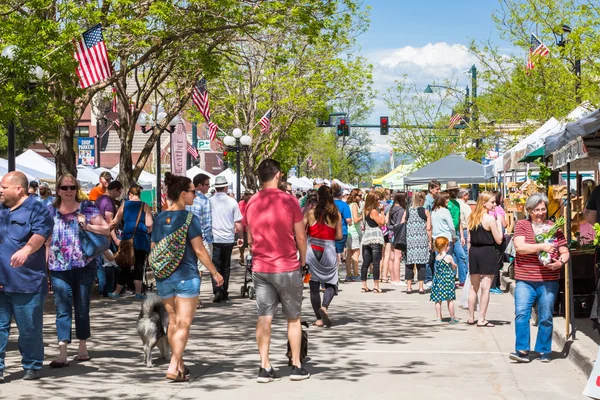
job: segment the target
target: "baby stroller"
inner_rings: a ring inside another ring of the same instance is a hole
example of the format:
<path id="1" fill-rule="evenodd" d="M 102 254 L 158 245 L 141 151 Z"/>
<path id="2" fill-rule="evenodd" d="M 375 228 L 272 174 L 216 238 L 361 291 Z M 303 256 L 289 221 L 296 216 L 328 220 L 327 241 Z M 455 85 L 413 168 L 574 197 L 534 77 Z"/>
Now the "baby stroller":
<path id="1" fill-rule="evenodd" d="M 242 298 L 246 297 L 247 294 L 249 299 L 255 299 L 255 290 L 252 284 L 251 285 L 252 279 L 252 254 L 248 254 L 246 257 L 245 269 L 244 278 L 244 282 L 240 289 L 240 293 Z"/>

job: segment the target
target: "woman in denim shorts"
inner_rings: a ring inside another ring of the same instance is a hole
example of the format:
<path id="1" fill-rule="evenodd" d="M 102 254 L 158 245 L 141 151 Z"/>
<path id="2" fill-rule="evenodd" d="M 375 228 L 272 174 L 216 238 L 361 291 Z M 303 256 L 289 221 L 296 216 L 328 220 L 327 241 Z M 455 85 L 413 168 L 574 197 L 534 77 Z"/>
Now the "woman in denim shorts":
<path id="1" fill-rule="evenodd" d="M 193 215 L 187 233 L 185 252 L 177 268 L 167 277 L 163 279 L 156 279 L 157 290 L 169 314 L 168 336 L 172 354 L 170 363 L 166 375 L 167 379 L 179 382 L 188 381 L 188 372 L 184 365 L 182 356 L 188 339 L 190 326 L 193 320 L 200 291 L 200 279 L 197 266 L 198 260 L 208 269 L 218 285 L 222 285 L 224 279 L 216 270 L 203 243 L 201 235 L 202 231 L 199 219 Z M 185 208 L 192 205 L 195 195 L 195 190 L 191 180 L 186 177 L 173 175 L 167 172 L 164 181 L 167 188 L 167 197 L 173 202 L 171 207 L 166 211 L 161 212 L 155 219 L 152 233 L 151 244 L 152 248 L 164 238 L 181 228 L 185 224 L 189 213 Z"/>

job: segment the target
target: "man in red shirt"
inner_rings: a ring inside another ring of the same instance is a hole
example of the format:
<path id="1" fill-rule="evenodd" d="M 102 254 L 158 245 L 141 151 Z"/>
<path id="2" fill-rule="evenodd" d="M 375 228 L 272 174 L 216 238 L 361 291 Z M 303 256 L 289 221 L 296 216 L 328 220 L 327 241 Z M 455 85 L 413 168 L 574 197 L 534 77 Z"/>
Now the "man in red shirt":
<path id="1" fill-rule="evenodd" d="M 305 266 L 306 256 L 306 237 L 303 217 L 298 203 L 294 197 L 278 189 L 282 176 L 279 162 L 268 158 L 259 165 L 258 172 L 263 188 L 250 199 L 246 207 L 245 217 L 248 228 L 248 242 L 252 249 L 253 257 L 252 266 L 258 316 L 256 335 L 261 361 L 257 382 L 264 383 L 279 380 L 269 361 L 269 351 L 272 320 L 277 311 L 277 304 L 281 301 L 283 313 L 288 321 L 288 337 L 292 354 L 292 366 L 290 380 L 307 380 L 311 375 L 301 366 L 300 353 L 302 333 L 300 319 L 302 300 L 303 283 L 301 266 Z"/>

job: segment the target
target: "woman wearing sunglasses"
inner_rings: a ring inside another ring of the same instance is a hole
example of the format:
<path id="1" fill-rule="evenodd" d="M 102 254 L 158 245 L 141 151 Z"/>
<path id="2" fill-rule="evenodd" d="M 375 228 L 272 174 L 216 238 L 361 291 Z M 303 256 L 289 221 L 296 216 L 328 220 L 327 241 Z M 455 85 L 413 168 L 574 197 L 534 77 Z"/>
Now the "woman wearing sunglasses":
<path id="1" fill-rule="evenodd" d="M 65 367 L 69 365 L 67 357 L 67 345 L 71 342 L 72 320 L 73 307 L 75 311 L 75 326 L 76 336 L 79 340 L 78 361 L 89 361 L 89 357 L 86 342 L 90 335 L 90 319 L 89 314 L 90 292 L 97 273 L 96 258 L 84 256 L 80 236 L 80 231 L 85 230 L 98 234 L 109 235 L 109 227 L 96 206 L 90 201 L 86 200 L 82 201 L 79 195 L 80 191 L 79 183 L 73 175 L 67 173 L 60 177 L 56 186 L 57 195 L 54 203 L 49 209 L 54 218 L 54 227 L 52 235 L 46 243 L 49 250 L 48 266 L 53 288 L 56 310 L 56 322 L 59 350 L 59 357 L 50 363 L 50 367 L 55 368 Z"/>

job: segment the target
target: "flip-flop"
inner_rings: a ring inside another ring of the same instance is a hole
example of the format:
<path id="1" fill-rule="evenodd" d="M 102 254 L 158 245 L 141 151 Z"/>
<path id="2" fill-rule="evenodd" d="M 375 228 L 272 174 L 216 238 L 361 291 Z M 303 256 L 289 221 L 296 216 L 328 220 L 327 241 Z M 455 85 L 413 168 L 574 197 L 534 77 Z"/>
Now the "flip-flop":
<path id="1" fill-rule="evenodd" d="M 310 325 L 321 328 L 321 327 L 325 327 L 324 326 L 323 324 L 318 324 L 315 322 L 314 322 Z"/>
<path id="2" fill-rule="evenodd" d="M 67 362 L 63 362 L 59 360 L 54 360 L 49 364 L 50 368 L 63 368 L 69 366 L 69 363 Z"/>
<path id="3" fill-rule="evenodd" d="M 376 294 L 380 294 L 383 293 L 381 289 L 377 288 L 375 288 L 371 291 Z"/>
<path id="4" fill-rule="evenodd" d="M 177 374 L 171 374 L 167 373 L 166 376 L 167 380 L 169 380 L 175 382 L 185 382 L 189 381 L 189 378 L 186 376 L 180 371 L 179 370 Z"/>
<path id="5" fill-rule="evenodd" d="M 476 325 L 476 323 L 473 319 L 473 321 L 468 321 L 467 319 L 466 324 L 471 325 L 471 326 Z"/>
<path id="6" fill-rule="evenodd" d="M 478 324 L 475 326 L 480 327 L 494 327 L 496 326 L 492 324 L 488 321 L 484 321 L 486 322 L 483 324 Z"/>
<path id="7" fill-rule="evenodd" d="M 199 300 L 196 308 L 197 309 L 201 309 L 205 308 L 205 305 L 200 301 Z"/>
<path id="8" fill-rule="evenodd" d="M 79 362 L 83 362 L 90 361 L 90 359 L 89 355 L 78 355 L 77 357 L 77 361 Z"/>
<path id="9" fill-rule="evenodd" d="M 363 287 L 362 289 L 361 287 L 361 292 L 363 293 L 367 293 L 372 291 L 371 289 Z"/>
<path id="10" fill-rule="evenodd" d="M 325 326 L 329 328 L 330 328 L 332 324 L 327 312 L 322 309 L 319 309 L 319 313 Z"/>

